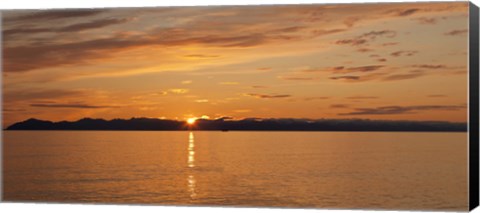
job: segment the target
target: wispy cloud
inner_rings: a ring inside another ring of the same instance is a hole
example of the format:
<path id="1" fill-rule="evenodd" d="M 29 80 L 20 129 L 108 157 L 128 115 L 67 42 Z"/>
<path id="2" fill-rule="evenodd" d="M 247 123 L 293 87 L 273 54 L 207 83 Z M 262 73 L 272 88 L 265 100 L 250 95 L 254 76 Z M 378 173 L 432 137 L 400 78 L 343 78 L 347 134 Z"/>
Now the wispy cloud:
<path id="1" fill-rule="evenodd" d="M 284 80 L 302 81 L 306 81 L 315 80 L 319 78 L 309 77 L 287 77 L 282 76 L 278 77 Z"/>
<path id="2" fill-rule="evenodd" d="M 89 91 L 79 90 L 55 89 L 30 88 L 31 89 L 12 90 L 8 90 L 3 92 L 5 101 L 11 103 L 11 102 L 41 100 L 53 100 L 70 97 L 81 97 L 89 93 Z"/>
<path id="3" fill-rule="evenodd" d="M 4 67 L 4 72 L 22 72 L 46 68 L 58 67 L 68 65 L 80 65 L 85 64 L 92 60 L 96 60 L 110 57 L 114 53 L 133 48 L 160 46 L 176 46 L 201 45 L 214 47 L 233 48 L 243 48 L 263 45 L 269 43 L 288 40 L 292 42 L 292 38 L 288 38 L 276 35 L 244 32 L 243 34 L 227 35 L 212 34 L 196 35 L 189 32 L 172 29 L 164 29 L 156 31 L 144 33 L 149 36 L 128 35 L 114 34 L 107 37 L 90 39 L 90 40 L 75 41 L 63 43 L 59 42 L 51 42 L 18 46 L 8 47 L 4 49 L 4 54 L 5 60 Z"/>
<path id="4" fill-rule="evenodd" d="M 114 19 L 110 18 L 108 19 L 94 20 L 94 21 L 82 23 L 75 24 L 57 28 L 18 28 L 8 29 L 3 31 L 4 36 L 8 39 L 8 38 L 13 36 L 30 35 L 33 33 L 58 33 L 73 32 L 77 32 L 101 28 L 112 25 L 118 24 L 125 23 L 129 21 L 129 19 Z"/>
<path id="5" fill-rule="evenodd" d="M 447 66 L 446 65 L 438 64 L 418 64 L 416 65 L 412 65 L 412 67 L 426 69 L 440 69 L 447 68 Z"/>
<path id="6" fill-rule="evenodd" d="M 369 48 L 361 48 L 357 49 L 357 52 L 363 52 L 361 53 L 370 52 L 375 51 L 373 49 Z"/>
<path id="7" fill-rule="evenodd" d="M 468 29 L 464 29 L 460 30 L 454 30 L 447 32 L 444 33 L 444 35 L 450 36 L 463 35 L 467 33 L 468 33 Z"/>
<path id="8" fill-rule="evenodd" d="M 188 54 L 190 55 L 185 55 L 185 57 L 190 58 L 204 59 L 211 58 L 216 58 L 221 56 L 217 55 L 213 55 L 199 54 Z"/>
<path id="9" fill-rule="evenodd" d="M 237 82 L 230 81 L 228 82 L 221 82 L 218 84 L 223 85 L 238 85 L 241 83 Z"/>
<path id="10" fill-rule="evenodd" d="M 426 74 L 423 72 L 413 72 L 411 73 L 401 74 L 397 74 L 389 75 L 381 79 L 381 80 L 385 81 L 389 81 L 404 80 L 411 79 L 423 76 Z"/>
<path id="11" fill-rule="evenodd" d="M 359 76 L 345 75 L 347 76 L 338 76 L 330 77 L 330 79 L 335 80 L 351 80 L 355 81 L 356 80 L 360 80 L 361 77 Z"/>
<path id="12" fill-rule="evenodd" d="M 55 20 L 69 18 L 75 18 L 93 16 L 108 11 L 104 9 L 61 9 L 63 10 L 58 10 L 42 11 L 30 13 L 23 15 L 8 17 L 3 21 L 9 22 L 13 22 L 22 21 L 27 22 L 38 21 Z"/>
<path id="13" fill-rule="evenodd" d="M 442 110 L 446 110 L 448 111 L 464 109 L 466 107 L 462 105 L 417 105 L 415 106 L 385 106 L 373 108 L 356 108 L 354 111 L 346 113 L 341 113 L 337 114 L 342 116 L 349 115 L 385 115 L 400 114 L 415 113 L 418 111 Z"/>
<path id="14" fill-rule="evenodd" d="M 306 101 L 321 100 L 326 100 L 331 98 L 332 97 L 324 96 L 318 96 L 316 97 L 308 97 L 303 99 Z"/>
<path id="15" fill-rule="evenodd" d="M 97 105 L 79 104 L 51 104 L 33 103 L 35 104 L 30 104 L 31 107 L 38 107 L 57 108 L 77 108 L 90 109 L 109 108 L 117 108 L 120 106 L 115 106 Z"/>
<path id="16" fill-rule="evenodd" d="M 362 45 L 375 40 L 378 37 L 394 38 L 397 34 L 396 31 L 388 30 L 381 30 L 377 31 L 371 31 L 367 33 L 365 33 L 350 39 L 346 39 L 338 40 L 335 42 L 336 44 L 347 45 L 357 46 Z"/>
<path id="17" fill-rule="evenodd" d="M 336 72 L 340 73 L 344 73 L 359 72 L 369 72 L 376 71 L 386 66 L 384 65 L 367 65 L 369 66 L 364 66 L 352 67 L 340 69 L 340 70 Z"/>
<path id="18" fill-rule="evenodd" d="M 347 108 L 351 105 L 345 104 L 334 104 L 330 105 L 330 108 Z"/>
<path id="19" fill-rule="evenodd" d="M 421 24 L 430 25 L 436 24 L 438 20 L 435 18 L 429 17 L 431 18 L 427 17 L 422 17 L 414 19 L 415 20 L 419 23 Z"/>
<path id="20" fill-rule="evenodd" d="M 385 47 L 388 46 L 394 46 L 399 44 L 399 42 L 387 42 L 382 44 L 380 45 Z"/>
<path id="21" fill-rule="evenodd" d="M 350 97 L 346 97 L 346 99 L 358 100 L 365 99 L 377 99 L 380 97 L 376 96 L 348 96 Z"/>
<path id="22" fill-rule="evenodd" d="M 418 51 L 412 50 L 404 50 L 400 51 L 393 52 L 389 55 L 396 57 L 405 56 L 412 56 L 418 53 Z"/>
<path id="23" fill-rule="evenodd" d="M 403 17 L 405 16 L 409 16 L 421 11 L 420 9 L 416 8 L 412 8 L 408 9 L 401 9 L 391 10 L 390 13 L 396 16 L 399 16 Z"/>
<path id="24" fill-rule="evenodd" d="M 173 89 L 169 89 L 168 91 L 169 93 L 178 94 L 184 94 L 190 91 L 187 89 L 179 88 L 175 88 Z"/>
<path id="25" fill-rule="evenodd" d="M 282 98 L 286 98 L 291 97 L 291 95 L 285 94 L 274 94 L 270 95 L 266 94 L 261 94 L 249 93 L 244 95 L 257 98 L 265 99 L 269 99 Z"/>
<path id="26" fill-rule="evenodd" d="M 369 72 L 376 71 L 386 66 L 384 65 L 366 65 L 364 66 L 356 66 L 352 67 L 340 66 L 331 67 L 323 68 L 310 68 L 302 70 L 300 71 L 303 72 L 307 73 L 314 72 L 327 72 L 337 74 L 341 73 L 346 74 L 344 73 L 363 72 Z"/>

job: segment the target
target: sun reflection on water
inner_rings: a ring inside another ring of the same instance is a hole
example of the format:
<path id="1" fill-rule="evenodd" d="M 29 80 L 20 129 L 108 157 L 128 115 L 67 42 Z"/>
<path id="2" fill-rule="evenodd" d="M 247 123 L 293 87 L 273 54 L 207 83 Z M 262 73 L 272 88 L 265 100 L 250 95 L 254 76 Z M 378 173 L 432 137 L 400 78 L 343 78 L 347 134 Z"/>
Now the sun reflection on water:
<path id="1" fill-rule="evenodd" d="M 194 142 L 194 137 L 193 132 L 190 132 L 189 135 L 188 156 L 188 167 L 192 168 L 195 167 L 195 159 Z"/>
<path id="2" fill-rule="evenodd" d="M 196 180 L 194 176 L 193 175 L 189 175 L 187 181 L 188 179 L 188 188 L 190 193 L 190 197 L 191 199 L 195 199 L 196 195 L 195 189 L 196 187 Z"/>
<path id="3" fill-rule="evenodd" d="M 193 169 L 195 166 L 195 155 L 194 146 L 195 148 L 194 141 L 194 136 L 193 132 L 189 132 L 188 147 L 188 161 L 187 163 L 188 167 Z M 188 186 L 188 190 L 190 194 L 190 198 L 193 199 L 196 197 L 196 180 L 194 175 L 193 174 L 189 174 L 187 180 Z"/>

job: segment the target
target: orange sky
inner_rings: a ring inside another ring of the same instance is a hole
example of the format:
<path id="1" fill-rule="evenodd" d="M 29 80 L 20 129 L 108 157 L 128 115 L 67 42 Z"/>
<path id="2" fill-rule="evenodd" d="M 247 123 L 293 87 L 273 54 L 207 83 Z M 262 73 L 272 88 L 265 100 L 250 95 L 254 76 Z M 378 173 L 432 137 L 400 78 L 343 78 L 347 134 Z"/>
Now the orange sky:
<path id="1" fill-rule="evenodd" d="M 239 119 L 249 117 L 274 118 L 357 118 L 407 120 L 441 120 L 467 122 L 467 70 L 468 2 L 444 3 L 336 4 L 327 5 L 179 7 L 61 11 L 3 11 L 3 64 L 4 126 L 33 117 L 55 121 L 80 119 L 84 117 L 107 118 L 150 117 L 154 118 L 183 119 L 205 115 L 211 118 L 229 116 Z"/>

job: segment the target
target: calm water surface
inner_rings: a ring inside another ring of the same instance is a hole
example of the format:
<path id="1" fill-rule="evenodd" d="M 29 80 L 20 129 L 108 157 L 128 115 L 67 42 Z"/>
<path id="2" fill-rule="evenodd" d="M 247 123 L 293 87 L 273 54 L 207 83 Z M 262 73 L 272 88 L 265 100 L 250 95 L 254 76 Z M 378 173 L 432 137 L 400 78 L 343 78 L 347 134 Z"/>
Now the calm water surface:
<path id="1" fill-rule="evenodd" d="M 314 132 L 195 132 L 91 131 L 4 131 L 3 145 L 4 153 L 4 199 L 10 201 L 121 203 L 188 205 L 269 206 L 284 207 L 403 209 L 452 210 L 467 210 L 467 133 Z"/>

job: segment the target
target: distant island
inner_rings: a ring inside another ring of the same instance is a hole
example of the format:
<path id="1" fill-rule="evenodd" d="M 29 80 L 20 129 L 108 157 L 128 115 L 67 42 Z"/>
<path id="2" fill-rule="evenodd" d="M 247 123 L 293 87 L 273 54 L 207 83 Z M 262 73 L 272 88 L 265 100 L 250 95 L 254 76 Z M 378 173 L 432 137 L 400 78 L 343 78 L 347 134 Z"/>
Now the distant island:
<path id="1" fill-rule="evenodd" d="M 394 131 L 437 132 L 467 132 L 467 124 L 442 121 L 400 121 L 357 119 L 299 119 L 277 118 L 259 119 L 261 118 L 248 118 L 240 120 L 234 120 L 229 118 L 209 119 L 197 119 L 194 124 L 190 124 L 185 121 L 149 118 L 114 119 L 110 120 L 85 118 L 75 121 L 63 121 L 55 122 L 31 118 L 27 120 L 11 125 L 4 130 L 115 130 L 119 131 L 136 130 L 166 131 L 189 130 L 224 131 Z"/>

